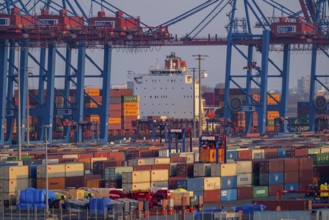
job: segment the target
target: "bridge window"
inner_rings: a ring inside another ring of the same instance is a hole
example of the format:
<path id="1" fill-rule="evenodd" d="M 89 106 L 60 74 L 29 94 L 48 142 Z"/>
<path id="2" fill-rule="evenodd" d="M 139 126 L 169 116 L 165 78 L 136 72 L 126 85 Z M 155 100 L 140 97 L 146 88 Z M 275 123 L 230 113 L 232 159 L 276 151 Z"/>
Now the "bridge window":
<path id="1" fill-rule="evenodd" d="M 10 18 L 0 18 L 0 26 L 8 26 L 10 24 L 9 19 Z"/>
<path id="2" fill-rule="evenodd" d="M 295 33 L 296 31 L 296 26 L 294 25 L 279 25 L 281 26 L 277 26 L 277 33 Z"/>
<path id="3" fill-rule="evenodd" d="M 42 25 L 54 25 L 58 24 L 58 19 L 39 19 L 39 23 Z"/>
<path id="4" fill-rule="evenodd" d="M 95 21 L 95 25 L 100 26 L 110 26 L 114 27 L 115 26 L 115 22 L 113 21 Z"/>

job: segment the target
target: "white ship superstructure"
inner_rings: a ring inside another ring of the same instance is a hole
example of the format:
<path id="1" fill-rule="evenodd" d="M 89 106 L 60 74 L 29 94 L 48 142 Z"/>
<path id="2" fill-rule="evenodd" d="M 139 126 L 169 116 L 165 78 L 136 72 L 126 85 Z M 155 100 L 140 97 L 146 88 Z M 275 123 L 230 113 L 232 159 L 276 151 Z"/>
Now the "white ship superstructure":
<path id="1" fill-rule="evenodd" d="M 134 94 L 140 96 L 140 117 L 145 118 L 148 116 L 166 116 L 167 118 L 184 119 L 193 119 L 193 103 L 195 106 L 195 116 L 198 117 L 199 113 L 198 107 L 199 105 L 199 85 L 197 81 L 195 84 L 195 92 L 193 93 L 193 75 L 188 74 L 186 62 L 172 53 L 165 59 L 165 68 L 151 68 L 148 74 L 139 75 L 134 77 L 133 85 L 134 89 Z M 196 96 L 193 98 L 193 94 Z"/>

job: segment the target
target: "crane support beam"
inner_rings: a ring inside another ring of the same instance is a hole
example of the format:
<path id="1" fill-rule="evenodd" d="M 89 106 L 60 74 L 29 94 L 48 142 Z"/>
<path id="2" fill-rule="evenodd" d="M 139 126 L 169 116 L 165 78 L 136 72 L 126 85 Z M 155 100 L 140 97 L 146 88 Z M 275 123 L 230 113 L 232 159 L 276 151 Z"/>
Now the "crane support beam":
<path id="1" fill-rule="evenodd" d="M 53 129 L 54 109 L 54 105 L 55 89 L 54 84 L 55 86 L 55 76 L 56 56 L 56 49 L 57 49 L 55 45 L 51 45 L 48 49 L 48 65 L 46 77 L 47 78 L 46 85 L 47 83 L 46 105 L 45 109 L 46 114 L 43 115 L 44 119 L 44 123 L 42 125 L 43 129 L 45 126 L 49 126 L 47 130 L 48 133 L 49 131 L 48 139 L 48 143 L 52 144 L 53 136 L 52 138 Z"/>
<path id="2" fill-rule="evenodd" d="M 2 85 L 0 91 L 1 95 L 0 102 L 0 126 L 1 124 L 0 131 L 0 146 L 3 146 L 5 142 L 5 134 L 4 136 L 5 129 L 3 125 L 4 125 L 6 116 L 6 105 L 7 101 L 6 98 L 6 94 L 7 76 L 6 78 L 7 72 L 7 64 L 9 44 L 8 40 L 3 40 L 1 41 L 0 42 L 0 85 Z"/>
<path id="3" fill-rule="evenodd" d="M 268 65 L 269 51 L 270 31 L 266 30 L 263 31 L 262 50 L 262 60 L 260 76 L 261 80 L 260 95 L 260 100 L 261 106 L 257 108 L 258 117 L 258 121 L 259 133 L 261 134 L 265 134 L 266 130 L 265 128 L 266 124 L 267 112 L 267 97 L 268 77 Z"/>
<path id="4" fill-rule="evenodd" d="M 104 64 L 102 76 L 103 80 L 103 84 L 102 86 L 103 90 L 102 99 L 102 106 L 98 108 L 101 108 L 100 121 L 105 122 L 100 124 L 100 143 L 108 143 L 108 121 L 109 113 L 110 96 L 111 74 L 112 54 L 112 47 L 106 45 L 104 49 Z"/>
<path id="5" fill-rule="evenodd" d="M 309 98 L 310 108 L 309 125 L 309 129 L 310 131 L 314 131 L 315 127 L 315 120 L 316 110 L 314 102 L 315 92 L 316 73 L 317 55 L 317 49 L 316 45 L 314 45 L 312 51 L 311 67 L 310 86 L 310 94 Z"/>
<path id="6" fill-rule="evenodd" d="M 77 127 L 75 131 L 75 136 L 74 138 L 75 142 L 81 142 L 82 140 L 82 127 L 78 125 L 83 122 L 84 104 L 84 89 L 85 79 L 84 75 L 85 71 L 86 48 L 84 44 L 84 42 L 79 42 L 78 55 L 77 73 L 76 76 L 77 85 L 76 90 L 76 103 L 77 107 L 76 109 L 76 113 L 74 116 L 74 121 L 78 123 Z"/>

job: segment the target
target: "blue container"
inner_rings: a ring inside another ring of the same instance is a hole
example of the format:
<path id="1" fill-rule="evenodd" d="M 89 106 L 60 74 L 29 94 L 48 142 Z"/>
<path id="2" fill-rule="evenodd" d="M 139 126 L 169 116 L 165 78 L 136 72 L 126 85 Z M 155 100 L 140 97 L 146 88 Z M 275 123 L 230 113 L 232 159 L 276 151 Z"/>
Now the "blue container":
<path id="1" fill-rule="evenodd" d="M 221 177 L 221 189 L 232 189 L 237 188 L 237 176 L 224 176 L 226 177 Z"/>
<path id="2" fill-rule="evenodd" d="M 290 149 L 286 148 L 278 148 L 278 158 L 287 158 L 288 156 L 288 150 Z"/>
<path id="3" fill-rule="evenodd" d="M 299 183 L 297 182 L 293 183 L 288 183 L 284 184 L 284 190 L 298 190 L 299 188 Z"/>
<path id="4" fill-rule="evenodd" d="M 237 151 L 233 150 L 230 150 L 226 152 L 226 159 L 229 160 L 236 160 L 238 155 Z"/>
<path id="5" fill-rule="evenodd" d="M 177 180 L 177 188 L 180 188 L 187 189 L 187 179 L 182 179 L 184 180 Z"/>
<path id="6" fill-rule="evenodd" d="M 204 190 L 204 177 L 200 177 L 196 178 L 189 178 L 187 181 L 187 190 L 190 191 L 197 191 Z"/>
<path id="7" fill-rule="evenodd" d="M 270 185 L 283 184 L 284 180 L 284 173 L 282 172 L 274 172 L 270 173 L 260 173 L 259 176 L 259 184 L 262 185 Z"/>
<path id="8" fill-rule="evenodd" d="M 31 178 L 36 179 L 37 177 L 37 165 L 36 165 L 32 164 L 34 165 L 29 165 L 29 178 Z"/>
<path id="9" fill-rule="evenodd" d="M 223 201 L 232 201 L 237 200 L 237 189 L 223 189 L 225 190 L 221 190 L 221 196 L 220 200 Z"/>

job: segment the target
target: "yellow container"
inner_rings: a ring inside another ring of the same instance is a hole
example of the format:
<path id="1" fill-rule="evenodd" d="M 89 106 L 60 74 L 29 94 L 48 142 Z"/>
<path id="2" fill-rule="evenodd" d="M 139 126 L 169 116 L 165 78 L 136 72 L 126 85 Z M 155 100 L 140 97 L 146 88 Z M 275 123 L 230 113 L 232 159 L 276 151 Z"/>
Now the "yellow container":
<path id="1" fill-rule="evenodd" d="M 154 164 L 170 164 L 170 158 L 168 157 L 165 157 L 161 158 L 154 158 Z"/>
<path id="2" fill-rule="evenodd" d="M 126 172 L 122 172 L 122 182 L 125 183 L 143 183 L 148 182 L 149 184 L 151 179 L 150 176 L 150 171 L 148 170 L 146 171 L 140 171 Z"/>
<path id="3" fill-rule="evenodd" d="M 20 190 L 24 190 L 29 187 L 29 179 L 25 178 L 27 179 L 20 179 L 4 180 L 0 180 L 0 192 L 16 192 Z"/>
<path id="4" fill-rule="evenodd" d="M 221 187 L 221 178 L 219 177 L 205 177 L 204 180 L 204 190 L 211 190 L 220 189 Z"/>
<path id="5" fill-rule="evenodd" d="M 68 190 L 68 194 L 69 193 L 71 197 L 71 199 L 83 200 L 84 199 L 85 191 L 80 189 L 72 189 Z"/>
<path id="6" fill-rule="evenodd" d="M 151 180 L 152 182 L 159 181 L 164 181 L 168 180 L 169 176 L 169 174 L 168 169 L 161 169 L 157 170 L 151 170 Z"/>
<path id="7" fill-rule="evenodd" d="M 10 166 L 6 167 L 0 167 L 0 180 L 17 179 L 26 179 L 28 178 L 28 174 L 29 170 L 28 171 L 28 166 Z"/>
<path id="8" fill-rule="evenodd" d="M 48 177 L 51 178 L 61 177 L 65 177 L 65 164 L 52 164 L 54 165 L 49 165 L 47 166 L 48 172 Z M 37 166 L 37 178 L 46 178 L 46 170 L 45 172 L 46 165 L 39 165 L 41 166 Z"/>
<path id="9" fill-rule="evenodd" d="M 122 187 L 123 191 L 127 192 L 141 190 L 149 190 L 150 186 L 150 182 L 146 182 L 144 183 L 122 183 Z"/>
<path id="10" fill-rule="evenodd" d="M 84 176 L 84 163 L 67 163 L 65 166 L 65 176 L 68 177 L 80 176 Z"/>

